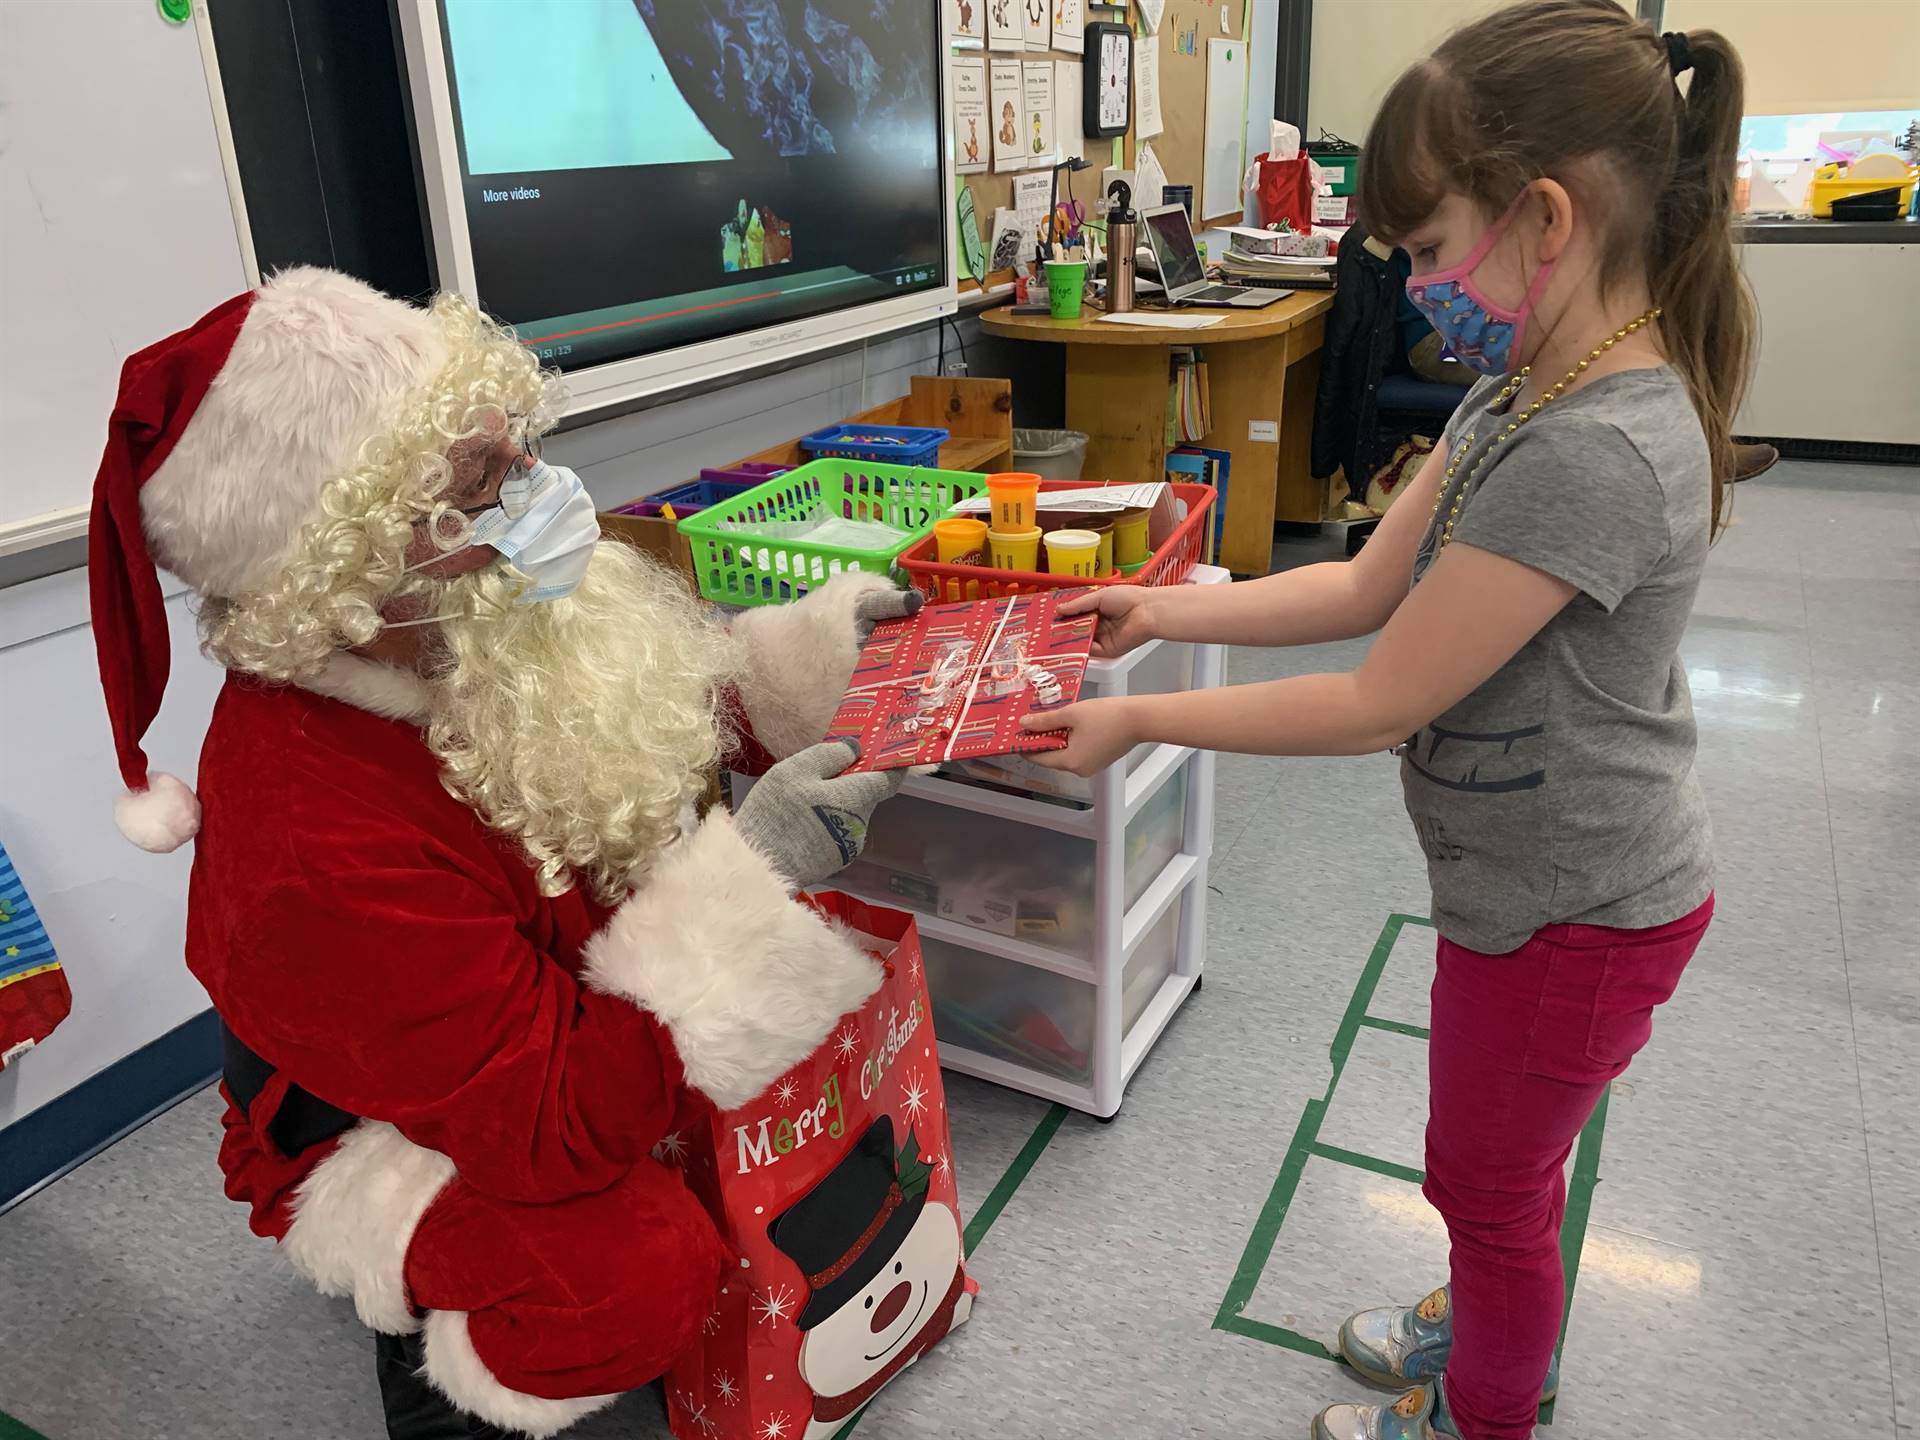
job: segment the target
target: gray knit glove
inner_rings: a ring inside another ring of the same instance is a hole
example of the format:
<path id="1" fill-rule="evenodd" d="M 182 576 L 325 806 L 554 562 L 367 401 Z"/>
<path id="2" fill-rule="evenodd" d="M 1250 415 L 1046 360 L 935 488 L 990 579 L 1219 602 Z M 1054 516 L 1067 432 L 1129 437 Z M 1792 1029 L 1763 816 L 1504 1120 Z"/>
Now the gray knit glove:
<path id="1" fill-rule="evenodd" d="M 916 615 L 925 603 L 924 597 L 918 589 L 895 589 L 873 590 L 861 595 L 856 602 L 854 613 L 854 627 L 857 644 L 864 645 L 878 624 L 884 621 L 906 618 Z"/>
<path id="2" fill-rule="evenodd" d="M 904 781 L 906 771 L 841 774 L 859 755 L 859 746 L 849 739 L 817 744 L 774 765 L 754 786 L 735 815 L 736 828 L 771 865 L 801 889 L 813 888 L 852 863 L 865 847 L 870 816 L 880 802 L 894 794 Z"/>

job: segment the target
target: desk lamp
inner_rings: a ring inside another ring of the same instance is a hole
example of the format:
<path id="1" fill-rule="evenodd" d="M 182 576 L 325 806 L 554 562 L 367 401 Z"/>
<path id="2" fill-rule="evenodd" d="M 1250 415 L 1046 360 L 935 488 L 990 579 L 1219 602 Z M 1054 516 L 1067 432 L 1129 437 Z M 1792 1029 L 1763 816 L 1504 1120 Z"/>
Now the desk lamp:
<path id="1" fill-rule="evenodd" d="M 1057 213 L 1060 175 L 1062 171 L 1077 172 L 1091 168 L 1092 162 L 1084 158 L 1073 158 L 1052 166 L 1052 173 L 1049 205 L 1038 249 L 1038 259 L 1043 262 L 1053 258 L 1054 248 L 1052 239 L 1055 217 Z"/>

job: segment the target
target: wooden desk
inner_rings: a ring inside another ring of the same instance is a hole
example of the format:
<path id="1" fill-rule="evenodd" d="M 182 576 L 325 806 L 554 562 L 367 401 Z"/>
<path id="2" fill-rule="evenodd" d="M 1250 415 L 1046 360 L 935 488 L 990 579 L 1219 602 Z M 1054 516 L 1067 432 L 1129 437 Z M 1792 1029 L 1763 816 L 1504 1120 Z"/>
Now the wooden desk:
<path id="1" fill-rule="evenodd" d="M 1323 519 L 1325 486 L 1310 475 L 1309 455 L 1313 406 L 1331 291 L 1302 291 L 1259 311 L 1186 311 L 1220 318 L 1218 324 L 1197 330 L 1175 330 L 1106 323 L 1092 306 L 1078 320 L 1058 321 L 1044 315 L 1013 314 L 1007 307 L 982 312 L 979 323 L 993 336 L 1066 346 L 1066 425 L 1089 435 L 1085 476 L 1130 481 L 1163 478 L 1170 349 L 1192 346 L 1208 359 L 1213 429 L 1201 443 L 1232 454 L 1226 525 L 1219 563 L 1237 574 L 1260 575 L 1270 569 L 1273 527 L 1277 520 L 1312 523 Z M 1253 438 L 1255 426 L 1276 426 L 1268 438 Z"/>

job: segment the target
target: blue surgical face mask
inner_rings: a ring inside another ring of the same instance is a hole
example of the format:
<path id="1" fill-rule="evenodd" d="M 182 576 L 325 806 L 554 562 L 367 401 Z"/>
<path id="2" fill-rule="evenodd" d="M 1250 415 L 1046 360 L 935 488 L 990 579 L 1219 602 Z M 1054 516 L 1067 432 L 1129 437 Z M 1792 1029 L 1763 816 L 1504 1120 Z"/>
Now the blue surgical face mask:
<path id="1" fill-rule="evenodd" d="M 501 486 L 499 503 L 472 518 L 467 548 L 484 544 L 495 549 L 533 584 L 521 595 L 522 602 L 542 602 L 564 597 L 576 589 L 585 574 L 600 535 L 593 501 L 575 471 L 535 461 L 530 468 L 516 470 Z"/>
<path id="2" fill-rule="evenodd" d="M 575 471 L 535 461 L 529 468 L 516 469 L 501 485 L 498 503 L 471 517 L 469 538 L 461 545 L 408 568 L 408 574 L 441 562 L 450 555 L 481 546 L 491 547 L 531 583 L 518 596 L 521 603 L 547 602 L 572 594 L 584 577 L 600 534 L 593 501 Z M 436 622 L 437 617 L 388 625 L 389 629 Z"/>

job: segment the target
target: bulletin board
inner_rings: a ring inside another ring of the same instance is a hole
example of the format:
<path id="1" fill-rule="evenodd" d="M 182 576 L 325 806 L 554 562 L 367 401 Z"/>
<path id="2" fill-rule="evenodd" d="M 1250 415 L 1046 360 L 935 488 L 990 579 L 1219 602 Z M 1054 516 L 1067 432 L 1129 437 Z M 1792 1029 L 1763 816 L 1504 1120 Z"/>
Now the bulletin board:
<path id="1" fill-rule="evenodd" d="M 1014 180 L 1032 171 L 989 171 L 955 177 L 957 183 L 971 190 L 983 240 L 990 245 L 994 211 L 1011 206 Z M 1062 199 L 1070 193 L 1093 213 L 1099 194 L 1100 172 L 1122 163 L 1120 146 L 1107 139 L 1083 138 L 1083 146 L 1091 168 L 1070 176 L 1064 171 L 1060 179 Z M 1034 50 L 1018 53 L 955 47 L 955 58 L 994 58 L 1060 61 L 1084 58 L 1083 48 Z M 1086 0 L 1082 7 L 1084 20 L 1119 18 L 1122 9 L 1129 24 L 1137 23 L 1133 5 L 1101 5 L 1098 0 Z M 989 274 L 984 289 L 1008 285 L 1014 276 L 1010 269 Z M 963 294 L 983 288 L 964 278 L 958 287 Z M 971 0 L 982 9 L 992 0 Z"/>
<path id="2" fill-rule="evenodd" d="M 1213 214 L 1200 214 L 1206 117 L 1208 40 L 1233 37 L 1245 42 L 1249 37 L 1248 0 L 1166 0 L 1158 34 L 1137 36 L 1136 44 L 1157 46 L 1163 130 L 1148 140 L 1172 184 L 1195 187 L 1195 228 L 1241 223 L 1242 209 Z M 1132 131 L 1127 135 L 1126 164 L 1134 164 L 1136 141 Z"/>

